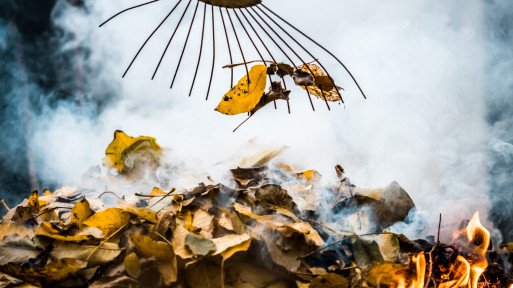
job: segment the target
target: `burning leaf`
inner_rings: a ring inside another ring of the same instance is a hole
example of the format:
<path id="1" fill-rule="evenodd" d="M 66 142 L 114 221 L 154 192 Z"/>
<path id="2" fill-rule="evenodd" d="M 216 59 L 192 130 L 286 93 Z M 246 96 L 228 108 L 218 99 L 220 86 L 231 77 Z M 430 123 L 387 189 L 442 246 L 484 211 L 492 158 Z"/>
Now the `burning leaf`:
<path id="1" fill-rule="evenodd" d="M 349 287 L 349 283 L 346 278 L 337 274 L 333 273 L 329 273 L 327 274 L 321 275 L 315 278 L 310 284 L 309 288 L 345 288 Z"/>
<path id="2" fill-rule="evenodd" d="M 128 275 L 134 278 L 138 278 L 141 274 L 141 267 L 139 259 L 136 253 L 132 252 L 132 253 L 126 256 L 124 260 L 124 264 L 126 271 Z"/>
<path id="3" fill-rule="evenodd" d="M 250 82 L 248 85 L 248 76 L 244 75 L 235 87 L 234 87 L 227 93 L 225 95 L 215 110 L 228 115 L 234 115 L 251 111 L 259 102 L 263 96 L 267 81 L 267 66 L 263 65 L 254 65 L 249 72 L 249 78 Z"/>
<path id="4" fill-rule="evenodd" d="M 83 224 L 90 227 L 94 227 L 100 229 L 106 237 L 110 236 L 111 234 L 115 232 L 122 227 L 123 227 L 128 223 L 130 218 L 128 214 L 123 212 L 123 210 L 118 208 L 109 208 L 105 210 L 96 213 L 89 218 L 83 222 Z"/>
<path id="5" fill-rule="evenodd" d="M 103 160 L 103 164 L 108 168 L 114 168 L 121 172 L 126 172 L 131 170 L 139 162 L 144 160 L 147 161 L 158 161 L 161 151 L 160 146 L 156 143 L 156 139 L 151 137 L 141 136 L 136 138 L 128 136 L 122 131 L 117 130 L 114 135 L 114 140 L 109 145 L 106 150 L 106 155 Z"/>

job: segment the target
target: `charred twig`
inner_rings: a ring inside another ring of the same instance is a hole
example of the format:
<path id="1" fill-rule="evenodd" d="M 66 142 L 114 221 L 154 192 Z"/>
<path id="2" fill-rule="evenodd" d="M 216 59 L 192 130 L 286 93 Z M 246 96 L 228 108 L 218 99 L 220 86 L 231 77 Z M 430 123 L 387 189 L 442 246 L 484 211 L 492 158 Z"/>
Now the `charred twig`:
<path id="1" fill-rule="evenodd" d="M 439 222 L 437 235 L 437 239 L 435 244 L 430 251 L 429 253 L 428 251 L 429 261 L 429 267 L 427 277 L 428 281 L 426 281 L 425 288 L 427 288 L 429 287 L 429 283 L 433 272 L 433 258 L 432 254 L 439 245 L 440 243 L 440 234 L 442 218 L 442 214 L 440 214 L 439 218 Z M 435 285 L 436 287 L 436 283 L 434 280 Z"/>

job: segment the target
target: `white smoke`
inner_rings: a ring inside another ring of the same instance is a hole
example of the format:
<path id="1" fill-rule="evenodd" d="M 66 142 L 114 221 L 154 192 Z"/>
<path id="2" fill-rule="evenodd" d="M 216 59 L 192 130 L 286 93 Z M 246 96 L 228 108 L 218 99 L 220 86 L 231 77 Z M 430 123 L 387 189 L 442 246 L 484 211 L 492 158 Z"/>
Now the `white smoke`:
<path id="1" fill-rule="evenodd" d="M 433 1 L 327 0 L 314 2 L 305 0 L 264 0 L 264 4 L 324 45 L 341 58 L 353 73 L 368 96 L 366 101 L 338 64 L 328 57 L 322 58 L 331 74 L 344 88 L 346 106 L 332 105 L 332 111 L 328 112 L 323 102 L 314 99 L 317 112 L 312 112 L 306 95 L 302 89 L 293 87 L 291 97 L 292 115 L 288 114 L 285 102 L 279 102 L 277 111 L 271 105 L 260 111 L 236 132 L 231 132 L 246 116 L 225 116 L 213 110 L 229 87 L 229 70 L 219 68 L 229 63 L 223 31 L 217 13 L 216 46 L 217 51 L 215 76 L 209 102 L 204 100 L 208 83 L 211 61 L 211 35 L 207 33 L 200 71 L 192 97 L 188 95 L 199 51 L 200 27 L 203 5 L 199 5 L 198 16 L 174 89 L 168 90 L 191 18 L 191 10 L 186 17 L 154 81 L 149 79 L 187 0 L 182 2 L 178 10 L 147 45 L 124 80 L 121 76 L 142 43 L 169 11 L 176 1 L 163 1 L 124 14 L 100 29 L 97 25 L 120 10 L 144 1 L 87 1 L 87 13 L 60 2 L 54 21 L 75 37 L 64 49 L 83 45 L 91 49 L 88 65 L 101 68 L 98 74 L 84 75 L 99 85 L 88 88 L 93 95 L 106 87 L 105 83 L 118 87 L 119 101 L 114 102 L 94 120 L 86 111 L 75 111 L 63 106 L 41 120 L 36 138 L 40 144 L 37 154 L 43 157 L 45 176 L 69 185 L 76 185 L 87 167 L 98 164 L 115 130 L 120 129 L 133 136 L 144 135 L 155 137 L 161 146 L 168 147 L 184 159 L 200 159 L 207 167 L 234 154 L 245 154 L 239 148 L 250 139 L 256 137 L 265 144 L 291 146 L 282 157 L 307 169 L 317 169 L 326 177 L 333 177 L 335 164 L 342 164 L 356 186 L 380 187 L 396 180 L 409 192 L 425 219 L 427 232 L 433 233 L 441 212 L 447 225 L 469 217 L 478 209 L 485 216 L 489 208 L 486 162 L 486 133 L 484 74 L 485 51 L 483 33 L 483 4 L 478 0 Z M 235 42 L 231 39 L 235 62 L 243 62 Z M 302 43 L 320 56 L 322 51 L 303 38 Z M 235 69 L 235 82 L 244 74 L 243 67 Z M 253 51 L 251 44 L 241 36 L 244 49 Z M 258 59 L 254 52 L 248 52 L 247 60 Z M 276 55 L 279 61 L 287 61 L 278 51 Z M 195 0 L 189 9 L 194 9 Z"/>

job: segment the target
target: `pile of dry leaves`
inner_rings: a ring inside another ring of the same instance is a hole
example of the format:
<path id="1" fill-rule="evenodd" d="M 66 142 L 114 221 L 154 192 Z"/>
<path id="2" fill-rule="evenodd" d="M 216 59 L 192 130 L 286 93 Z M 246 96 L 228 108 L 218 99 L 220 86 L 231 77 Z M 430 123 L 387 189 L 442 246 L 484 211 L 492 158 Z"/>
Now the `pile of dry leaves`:
<path id="1" fill-rule="evenodd" d="M 383 189 L 358 189 L 345 178 L 342 167 L 335 167 L 340 179 L 333 185 L 321 185 L 321 175 L 314 170 L 298 172 L 283 164 L 268 167 L 266 163 L 273 157 L 272 152 L 248 167 L 230 170 L 231 180 L 224 184 L 208 185 L 201 183 L 192 189 L 173 189 L 166 191 L 156 188 L 146 194 L 138 194 L 139 200 L 136 205 L 120 198 L 116 207 L 97 209 L 92 203 L 99 199 L 88 199 L 71 188 L 41 193 L 34 191 L 27 200 L 9 211 L 0 223 L 0 287 L 271 287 L 397 287 L 397 274 L 407 281 L 414 281 L 416 266 L 411 256 L 418 252 L 431 251 L 435 268 L 430 271 L 435 283 L 451 272 L 442 269 L 450 266 L 459 253 L 435 241 L 421 240 L 411 241 L 404 236 L 387 232 L 387 228 L 399 221 L 404 221 L 414 204 L 406 192 L 396 182 Z M 151 137 L 132 138 L 117 130 L 114 140 L 108 148 L 104 165 L 119 171 L 121 177 L 132 172 L 139 165 L 156 162 L 162 150 Z M 486 273 L 489 283 L 506 283 L 510 281 L 498 265 L 493 264 L 494 270 Z"/>

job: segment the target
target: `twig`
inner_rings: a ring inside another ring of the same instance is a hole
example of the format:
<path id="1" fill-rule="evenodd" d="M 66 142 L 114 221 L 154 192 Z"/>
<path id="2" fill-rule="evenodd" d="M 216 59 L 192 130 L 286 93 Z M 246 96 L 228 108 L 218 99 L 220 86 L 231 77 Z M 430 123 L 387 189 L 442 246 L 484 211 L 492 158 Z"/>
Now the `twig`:
<path id="1" fill-rule="evenodd" d="M 122 198 L 120 197 L 115 193 L 111 191 L 106 191 L 102 193 L 97 197 L 100 198 L 104 195 L 107 194 L 112 194 L 117 197 L 117 198 L 121 200 Z"/>
<path id="2" fill-rule="evenodd" d="M 432 248 L 428 254 L 429 256 L 429 270 L 427 276 L 428 281 L 426 282 L 425 287 L 426 288 L 428 288 L 429 284 L 429 279 L 431 279 L 433 270 L 433 261 L 432 252 L 437 248 L 440 243 L 440 234 L 442 218 L 442 214 L 440 214 L 439 219 L 438 231 L 437 236 L 437 240 L 435 244 Z M 434 284 L 435 282 L 435 286 L 436 288 L 436 283 L 433 279 Z"/>
<path id="3" fill-rule="evenodd" d="M 155 203 L 149 207 L 150 209 L 160 202 L 164 199 L 171 195 L 171 194 L 175 192 L 176 189 L 174 188 L 173 187 L 170 191 Z"/>
<path id="4" fill-rule="evenodd" d="M 8 204 L 6 204 L 4 199 L 2 199 L 1 201 L 0 199 L 0 203 L 8 210 L 12 210 L 6 205 Z"/>
<path id="5" fill-rule="evenodd" d="M 274 61 L 266 60 L 253 60 L 244 63 L 240 63 L 224 65 L 222 68 L 229 68 L 231 69 L 236 67 L 241 66 L 245 64 L 249 64 L 258 62 L 269 63 L 275 63 Z"/>
<path id="6" fill-rule="evenodd" d="M 131 222 L 128 222 L 122 226 L 117 230 L 105 239 L 90 253 L 86 259 L 86 262 L 89 262 L 90 259 L 95 252 L 105 243 L 109 240 L 115 235 L 128 225 Z"/>

